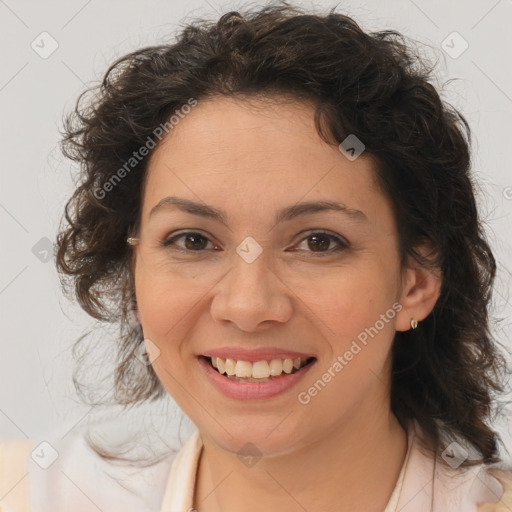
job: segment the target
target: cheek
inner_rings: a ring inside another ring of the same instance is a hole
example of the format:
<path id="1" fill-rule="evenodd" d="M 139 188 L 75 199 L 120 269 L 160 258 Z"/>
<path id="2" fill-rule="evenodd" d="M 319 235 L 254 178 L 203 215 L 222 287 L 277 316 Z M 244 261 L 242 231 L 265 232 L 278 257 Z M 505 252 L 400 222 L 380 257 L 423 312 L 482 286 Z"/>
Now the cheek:
<path id="1" fill-rule="evenodd" d="M 135 278 L 139 316 L 145 338 L 151 340 L 158 348 L 159 352 L 157 358 L 153 360 L 152 366 L 159 380 L 169 395 L 188 413 L 188 404 L 189 398 L 182 387 L 188 376 L 185 370 L 186 366 L 181 354 L 182 342 L 192 327 L 194 307 L 198 307 L 201 297 L 204 293 L 204 287 L 194 286 L 196 281 L 187 279 L 169 279 L 168 275 L 163 274 L 157 275 L 146 273 L 142 268 Z"/>
<path id="2" fill-rule="evenodd" d="M 364 270 L 350 269 L 341 269 L 327 280 L 316 280 L 315 292 L 304 288 L 301 298 L 316 318 L 316 326 L 322 330 L 324 340 L 322 354 L 318 372 L 301 391 L 306 392 L 306 398 L 314 397 L 315 406 L 325 424 L 335 421 L 340 411 L 355 411 L 375 386 L 386 380 L 386 367 L 395 332 L 395 316 L 400 305 L 394 302 L 394 288 L 390 284 L 389 276 L 384 275 L 379 266 L 366 265 Z M 327 383 L 325 387 L 315 384 L 320 380 Z M 319 393 L 316 389 L 324 389 Z"/>
<path id="3" fill-rule="evenodd" d="M 392 270 L 388 267 L 387 272 L 376 260 L 370 261 L 366 260 L 353 265 L 341 266 L 326 273 L 296 279 L 291 287 L 308 309 L 319 319 L 326 328 L 326 332 L 336 345 L 346 343 L 347 339 L 351 339 L 355 337 L 362 331 L 378 322 L 382 314 L 388 313 L 384 326 L 378 323 L 379 330 L 386 331 L 393 331 L 395 313 L 392 308 L 395 298 Z"/>
<path id="4" fill-rule="evenodd" d="M 143 327 L 145 337 L 152 339 L 162 351 L 173 351 L 180 345 L 171 341 L 178 340 L 194 310 L 199 304 L 205 292 L 205 284 L 199 279 L 193 279 L 169 275 L 168 273 L 148 273 L 142 266 L 136 274 L 135 282 L 140 321 Z"/>

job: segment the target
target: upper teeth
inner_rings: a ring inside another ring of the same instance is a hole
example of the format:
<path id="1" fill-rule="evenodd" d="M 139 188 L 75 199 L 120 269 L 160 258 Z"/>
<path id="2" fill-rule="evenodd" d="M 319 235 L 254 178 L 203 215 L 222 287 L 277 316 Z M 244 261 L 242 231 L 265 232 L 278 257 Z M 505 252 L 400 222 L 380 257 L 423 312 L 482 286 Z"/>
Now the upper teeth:
<path id="1" fill-rule="evenodd" d="M 221 374 L 225 373 L 230 376 L 235 376 L 241 378 L 267 378 L 271 376 L 279 376 L 283 371 L 288 374 L 292 373 L 293 369 L 299 369 L 305 364 L 307 360 L 299 357 L 295 359 L 288 358 L 283 360 L 279 359 L 273 359 L 268 362 L 264 360 L 252 363 L 247 361 L 230 359 L 230 358 L 225 359 L 218 357 L 211 357 L 212 364 Z"/>

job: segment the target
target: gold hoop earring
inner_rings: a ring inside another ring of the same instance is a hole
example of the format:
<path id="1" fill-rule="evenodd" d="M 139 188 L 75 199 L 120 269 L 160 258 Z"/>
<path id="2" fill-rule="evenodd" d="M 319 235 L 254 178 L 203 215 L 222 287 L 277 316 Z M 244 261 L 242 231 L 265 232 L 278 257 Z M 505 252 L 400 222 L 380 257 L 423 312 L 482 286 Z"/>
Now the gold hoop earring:
<path id="1" fill-rule="evenodd" d="M 414 319 L 411 319 L 410 326 L 411 324 L 411 329 L 415 330 L 418 326 L 418 321 Z"/>
<path id="2" fill-rule="evenodd" d="M 130 237 L 126 239 L 126 242 L 130 245 L 135 246 L 133 245 L 137 245 L 140 240 L 139 238 Z"/>

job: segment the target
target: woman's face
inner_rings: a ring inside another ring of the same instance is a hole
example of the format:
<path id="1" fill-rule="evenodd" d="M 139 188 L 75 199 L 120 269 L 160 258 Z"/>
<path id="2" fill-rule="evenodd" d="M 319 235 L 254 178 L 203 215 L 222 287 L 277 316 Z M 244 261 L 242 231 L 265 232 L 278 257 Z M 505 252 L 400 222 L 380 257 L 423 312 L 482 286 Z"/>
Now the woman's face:
<path id="1" fill-rule="evenodd" d="M 249 441 L 263 454 L 285 453 L 314 442 L 336 429 L 360 427 L 379 417 L 389 417 L 390 350 L 395 330 L 407 330 L 412 316 L 422 319 L 408 308 L 400 278 L 397 230 L 389 201 L 375 184 L 372 160 L 363 154 L 353 161 L 321 140 L 314 127 L 312 106 L 300 103 L 269 104 L 259 100 L 251 107 L 244 101 L 225 98 L 201 101 L 159 144 L 149 162 L 139 234 L 142 242 L 134 249 L 134 268 L 139 317 L 156 372 L 163 386 L 200 430 L 219 446 L 236 453 Z M 268 383 L 235 382 L 219 373 L 200 355 L 222 354 L 236 363 L 240 371 L 268 372 L 265 362 L 250 366 L 250 362 L 266 360 L 276 373 L 280 371 L 279 360 L 299 354 L 316 359 L 299 372 L 274 378 Z"/>

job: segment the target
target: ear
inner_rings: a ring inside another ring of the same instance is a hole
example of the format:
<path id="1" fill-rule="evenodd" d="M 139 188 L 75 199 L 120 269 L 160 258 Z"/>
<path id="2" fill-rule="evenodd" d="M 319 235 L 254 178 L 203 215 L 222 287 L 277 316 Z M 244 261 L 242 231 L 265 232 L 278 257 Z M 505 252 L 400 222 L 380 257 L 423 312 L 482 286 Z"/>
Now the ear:
<path id="1" fill-rule="evenodd" d="M 411 329 L 411 320 L 413 319 L 419 322 L 427 317 L 434 307 L 440 295 L 441 291 L 442 278 L 440 270 L 428 268 L 423 266 L 411 257 L 410 258 L 407 266 L 403 271 L 401 292 L 399 298 L 399 302 L 402 306 L 401 311 L 397 314 L 396 321 L 396 331 L 406 331 Z M 427 245 L 415 248 L 422 256 L 427 256 L 432 254 L 431 248 Z"/>

